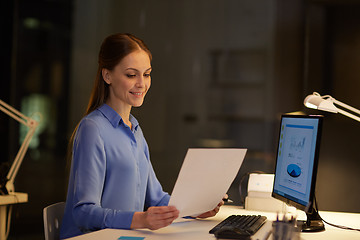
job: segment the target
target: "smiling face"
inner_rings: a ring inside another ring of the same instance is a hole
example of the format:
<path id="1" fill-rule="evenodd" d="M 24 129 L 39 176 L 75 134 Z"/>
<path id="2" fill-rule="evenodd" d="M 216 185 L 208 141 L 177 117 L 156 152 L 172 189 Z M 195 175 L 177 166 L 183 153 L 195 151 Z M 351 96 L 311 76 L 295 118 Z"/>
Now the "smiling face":
<path id="1" fill-rule="evenodd" d="M 144 50 L 138 50 L 127 55 L 117 64 L 113 70 L 103 69 L 102 72 L 104 81 L 109 85 L 109 96 L 106 103 L 112 107 L 117 111 L 130 111 L 131 107 L 138 107 L 142 105 L 145 96 L 151 85 L 151 79 L 150 74 L 152 69 L 149 56 Z"/>

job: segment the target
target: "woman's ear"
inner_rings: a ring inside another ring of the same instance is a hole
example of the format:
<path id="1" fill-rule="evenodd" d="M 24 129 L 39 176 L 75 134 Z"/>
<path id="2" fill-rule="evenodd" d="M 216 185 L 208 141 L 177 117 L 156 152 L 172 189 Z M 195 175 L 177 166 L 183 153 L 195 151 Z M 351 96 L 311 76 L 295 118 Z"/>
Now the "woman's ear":
<path id="1" fill-rule="evenodd" d="M 103 68 L 102 71 L 102 76 L 105 82 L 110 85 L 111 84 L 110 77 L 110 73 L 108 69 Z"/>

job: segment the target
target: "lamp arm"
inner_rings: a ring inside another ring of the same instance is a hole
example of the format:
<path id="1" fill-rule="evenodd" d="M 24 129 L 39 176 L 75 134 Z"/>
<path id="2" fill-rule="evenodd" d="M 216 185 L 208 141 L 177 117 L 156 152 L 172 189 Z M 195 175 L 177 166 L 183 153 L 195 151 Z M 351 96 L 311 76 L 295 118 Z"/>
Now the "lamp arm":
<path id="1" fill-rule="evenodd" d="M 7 178 L 6 189 L 10 192 L 14 192 L 14 186 L 13 184 L 17 173 L 24 158 L 26 152 L 30 143 L 32 136 L 33 136 L 38 125 L 38 122 L 31 118 L 26 116 L 11 106 L 1 100 L 0 101 L 0 110 L 7 114 L 8 115 L 22 124 L 23 124 L 29 128 L 27 135 L 26 135 L 22 144 L 15 158 L 7 176 Z"/>
<path id="2" fill-rule="evenodd" d="M 338 111 L 339 113 L 344 115 L 348 117 L 358 121 L 360 122 L 360 117 L 356 116 L 355 115 L 345 111 L 341 109 L 338 109 Z"/>
<path id="3" fill-rule="evenodd" d="M 6 187 L 9 192 L 13 192 L 14 190 L 14 184 L 15 178 L 22 163 L 26 153 L 32 137 L 34 135 L 36 128 L 37 127 L 33 128 L 30 128 L 27 134 L 24 139 L 24 140 L 21 146 L 9 171 L 7 177 L 8 182 L 6 183 Z"/>
<path id="4" fill-rule="evenodd" d="M 337 100 L 333 98 L 332 97 L 332 101 L 336 104 L 355 113 L 359 115 L 360 115 L 360 110 L 357 109 L 344 103 Z"/>
<path id="5" fill-rule="evenodd" d="M 2 111 L 14 119 L 23 124 L 29 127 L 32 119 L 26 116 L 1 100 L 0 101 L 0 110 Z"/>

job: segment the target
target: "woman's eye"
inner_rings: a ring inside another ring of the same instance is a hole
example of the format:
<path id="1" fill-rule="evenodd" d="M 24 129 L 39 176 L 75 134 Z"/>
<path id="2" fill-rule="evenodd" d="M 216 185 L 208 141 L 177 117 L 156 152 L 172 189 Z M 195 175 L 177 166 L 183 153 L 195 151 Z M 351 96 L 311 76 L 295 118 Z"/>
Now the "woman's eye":
<path id="1" fill-rule="evenodd" d="M 144 77 L 150 77 L 150 73 L 146 73 L 145 75 L 144 73 Z"/>
<path id="2" fill-rule="evenodd" d="M 127 74 L 128 79 L 129 78 L 133 78 L 137 76 L 134 74 Z"/>

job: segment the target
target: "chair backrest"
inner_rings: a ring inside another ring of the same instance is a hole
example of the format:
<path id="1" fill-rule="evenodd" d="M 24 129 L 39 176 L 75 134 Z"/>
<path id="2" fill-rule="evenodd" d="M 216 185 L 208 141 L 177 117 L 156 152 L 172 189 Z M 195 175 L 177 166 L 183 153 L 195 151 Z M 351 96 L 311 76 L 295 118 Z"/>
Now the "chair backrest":
<path id="1" fill-rule="evenodd" d="M 45 240 L 59 240 L 60 238 L 60 228 L 64 212 L 65 204 L 65 202 L 58 202 L 60 203 L 56 203 L 44 208 L 43 211 L 44 228 Z"/>

